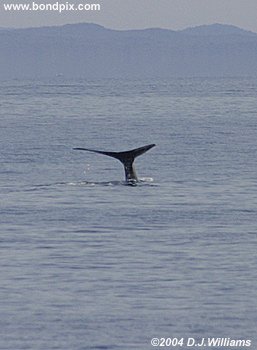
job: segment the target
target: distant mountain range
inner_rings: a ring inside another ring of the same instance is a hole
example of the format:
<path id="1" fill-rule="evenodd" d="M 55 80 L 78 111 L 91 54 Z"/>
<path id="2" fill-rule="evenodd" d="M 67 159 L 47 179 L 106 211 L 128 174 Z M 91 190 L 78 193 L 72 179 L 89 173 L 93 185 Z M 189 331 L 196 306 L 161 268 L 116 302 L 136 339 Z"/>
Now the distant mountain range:
<path id="1" fill-rule="evenodd" d="M 71 78 L 86 78 L 90 79 L 109 78 L 146 78 L 198 76 L 240 76 L 257 75 L 257 34 L 234 26 L 217 24 L 200 26 L 177 31 L 155 28 L 140 30 L 111 30 L 95 24 L 71 24 L 62 26 L 45 27 L 22 29 L 0 29 L 0 79 L 33 79 L 60 76 Z"/>

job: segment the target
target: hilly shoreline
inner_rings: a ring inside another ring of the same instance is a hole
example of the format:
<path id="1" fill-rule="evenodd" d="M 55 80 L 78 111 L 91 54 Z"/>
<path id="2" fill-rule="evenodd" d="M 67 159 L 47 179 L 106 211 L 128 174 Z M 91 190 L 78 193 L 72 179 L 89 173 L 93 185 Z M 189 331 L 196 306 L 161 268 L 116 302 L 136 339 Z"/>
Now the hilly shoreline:
<path id="1" fill-rule="evenodd" d="M 91 79 L 108 78 L 127 78 L 131 79 L 206 76 L 204 77 L 251 76 L 257 75 L 257 34 L 229 25 L 216 24 L 199 26 L 178 31 L 156 28 L 152 28 L 140 30 L 114 30 L 90 23 L 80 23 L 61 26 L 15 29 L 0 29 L 0 79 L 36 79 L 60 76 L 68 78 L 87 78 Z"/>

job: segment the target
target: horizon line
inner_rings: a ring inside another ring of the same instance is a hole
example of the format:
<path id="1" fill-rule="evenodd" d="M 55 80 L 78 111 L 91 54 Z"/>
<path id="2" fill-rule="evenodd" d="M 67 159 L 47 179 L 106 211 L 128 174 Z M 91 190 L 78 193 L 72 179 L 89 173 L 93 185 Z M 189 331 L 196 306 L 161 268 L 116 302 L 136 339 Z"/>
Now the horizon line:
<path id="1" fill-rule="evenodd" d="M 246 29 L 230 23 L 223 23 L 215 22 L 207 24 L 206 23 L 200 24 L 193 26 L 189 26 L 185 27 L 182 29 L 174 29 L 162 27 L 150 27 L 138 28 L 122 29 L 118 29 L 107 27 L 101 24 L 93 22 L 75 22 L 71 23 L 69 22 L 67 23 L 61 24 L 43 25 L 23 27 L 8 27 L 2 26 L 1 25 L 0 30 L 18 30 L 29 29 L 50 28 L 54 28 L 67 26 L 72 25 L 84 25 L 82 24 L 95 25 L 101 27 L 108 30 L 117 31 L 128 31 L 159 30 L 164 30 L 176 32 L 180 32 L 188 29 L 192 29 L 207 26 L 205 27 L 216 25 L 233 27 L 250 33 L 257 34 L 257 32 L 251 31 L 253 30 Z"/>

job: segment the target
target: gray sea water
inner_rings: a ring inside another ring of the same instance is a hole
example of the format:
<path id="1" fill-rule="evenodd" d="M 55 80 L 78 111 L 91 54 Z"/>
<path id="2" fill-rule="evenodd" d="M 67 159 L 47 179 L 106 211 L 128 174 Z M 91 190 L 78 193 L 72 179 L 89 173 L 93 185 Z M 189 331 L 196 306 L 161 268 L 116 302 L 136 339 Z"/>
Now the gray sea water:
<path id="1" fill-rule="evenodd" d="M 101 81 L 65 81 L 60 78 L 52 81 L 10 81 L 0 83 L 0 190 L 1 194 L 0 215 L 0 350 L 21 350 L 152 349 L 150 341 L 154 337 L 186 338 L 221 337 L 252 340 L 251 350 L 257 349 L 257 294 L 257 82 L 252 78 L 211 79 L 181 79 L 154 81 L 105 80 Z M 83 147 L 114 151 L 121 151 L 142 146 L 154 142 L 157 146 L 136 160 L 137 173 L 143 181 L 136 186 L 125 186 L 122 164 L 113 159 L 92 153 L 73 151 L 72 147 Z M 189 349 L 185 344 L 175 349 Z M 218 349 L 229 349 L 225 345 Z"/>

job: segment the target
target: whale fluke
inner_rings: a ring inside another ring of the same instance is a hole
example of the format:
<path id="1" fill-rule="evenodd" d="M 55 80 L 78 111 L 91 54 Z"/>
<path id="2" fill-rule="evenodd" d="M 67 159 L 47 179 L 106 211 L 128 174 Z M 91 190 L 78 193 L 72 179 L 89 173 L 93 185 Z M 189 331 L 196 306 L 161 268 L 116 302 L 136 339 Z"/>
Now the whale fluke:
<path id="1" fill-rule="evenodd" d="M 118 159 L 124 166 L 125 173 L 125 177 L 127 182 L 137 182 L 138 180 L 133 163 L 136 157 L 137 157 L 143 154 L 155 146 L 155 144 L 151 144 L 142 147 L 127 151 L 121 152 L 109 152 L 96 150 L 92 149 L 82 148 L 72 148 L 75 150 L 79 150 L 92 152 L 101 154 L 109 156 Z"/>

